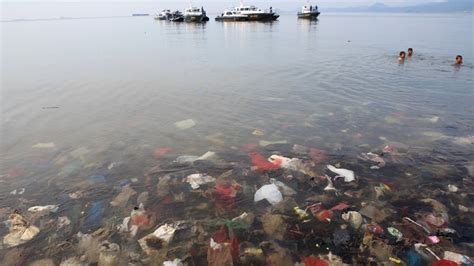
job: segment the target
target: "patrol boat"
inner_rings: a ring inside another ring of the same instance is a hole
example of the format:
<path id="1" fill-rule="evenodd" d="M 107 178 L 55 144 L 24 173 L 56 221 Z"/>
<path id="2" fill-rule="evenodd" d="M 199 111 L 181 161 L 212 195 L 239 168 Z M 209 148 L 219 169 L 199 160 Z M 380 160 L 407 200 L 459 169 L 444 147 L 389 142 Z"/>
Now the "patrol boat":
<path id="1" fill-rule="evenodd" d="M 184 13 L 184 21 L 189 22 L 204 22 L 209 21 L 209 17 L 207 17 L 206 12 L 203 7 L 199 8 L 195 7 L 190 7 L 186 9 Z"/>
<path id="2" fill-rule="evenodd" d="M 160 12 L 160 13 L 155 15 L 155 19 L 158 20 L 169 20 L 172 14 L 170 10 L 166 9 L 165 9 Z"/>
<path id="3" fill-rule="evenodd" d="M 263 10 L 257 7 L 252 5 L 248 6 L 244 5 L 241 0 L 240 5 L 241 6 L 235 7 L 225 11 L 221 16 L 216 17 L 216 20 L 237 20 L 235 19 L 241 20 L 245 20 L 244 16 L 248 17 L 246 21 L 273 21 L 278 19 L 279 15 L 274 12 L 271 6 L 268 10 Z"/>
<path id="4" fill-rule="evenodd" d="M 317 5 L 314 6 L 310 5 L 306 5 L 302 7 L 301 12 L 298 12 L 297 14 L 298 18 L 307 19 L 317 19 L 320 13 L 318 10 L 318 9 Z"/>

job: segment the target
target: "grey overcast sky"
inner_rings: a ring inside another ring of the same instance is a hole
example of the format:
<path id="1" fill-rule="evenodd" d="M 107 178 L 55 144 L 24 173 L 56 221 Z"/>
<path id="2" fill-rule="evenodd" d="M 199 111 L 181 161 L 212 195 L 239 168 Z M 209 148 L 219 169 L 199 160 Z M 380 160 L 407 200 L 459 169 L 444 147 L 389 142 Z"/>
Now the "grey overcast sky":
<path id="1" fill-rule="evenodd" d="M 442 2 L 448 0 L 315 0 L 310 0 L 310 4 L 316 4 L 321 6 L 334 7 L 347 7 L 369 5 L 376 3 L 382 3 L 391 6 L 403 6 L 420 4 L 434 2 Z M 153 1 L 147 0 L 0 0 L 0 2 L 127 2 L 131 3 L 148 2 L 153 2 L 157 4 L 180 3 L 189 3 L 189 0 L 157 0 Z M 307 0 L 244 0 L 244 4 L 252 4 L 256 5 L 265 4 L 273 4 L 275 7 L 280 5 L 285 6 L 299 4 L 303 4 L 307 2 Z M 239 0 L 192 0 L 192 3 L 196 5 L 203 4 L 211 4 L 213 5 L 224 4 L 233 6 L 239 3 Z"/>
<path id="2" fill-rule="evenodd" d="M 239 0 L 0 0 L 0 3 L 4 2 L 9 3 L 41 3 L 45 2 L 62 3 L 68 3 L 72 2 L 81 3 L 96 3 L 100 5 L 104 3 L 121 2 L 122 4 L 140 6 L 150 5 L 162 7 L 165 6 L 168 8 L 176 8 L 184 6 L 188 6 L 190 2 L 195 6 L 204 6 L 209 10 L 220 10 L 225 7 L 231 7 L 239 4 Z M 313 5 L 317 5 L 322 9 L 327 8 L 354 7 L 371 5 L 377 3 L 382 3 L 392 7 L 405 6 L 437 2 L 444 2 L 448 0 L 309 0 L 309 3 Z M 293 10 L 307 3 L 308 0 L 243 0 L 244 4 L 255 5 L 262 8 L 266 8 L 270 6 L 280 10 Z"/>

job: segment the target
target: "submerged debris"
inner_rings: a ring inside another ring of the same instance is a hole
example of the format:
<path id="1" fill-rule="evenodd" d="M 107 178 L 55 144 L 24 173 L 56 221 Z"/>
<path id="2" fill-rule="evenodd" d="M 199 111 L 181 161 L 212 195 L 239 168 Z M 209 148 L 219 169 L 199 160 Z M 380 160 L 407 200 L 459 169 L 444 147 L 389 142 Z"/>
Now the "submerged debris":
<path id="1" fill-rule="evenodd" d="M 15 211 L 9 217 L 7 222 L 9 227 L 9 233 L 3 237 L 3 243 L 8 246 L 13 247 L 23 244 L 31 240 L 40 232 L 39 228 L 35 226 L 30 224 L 19 212 Z"/>

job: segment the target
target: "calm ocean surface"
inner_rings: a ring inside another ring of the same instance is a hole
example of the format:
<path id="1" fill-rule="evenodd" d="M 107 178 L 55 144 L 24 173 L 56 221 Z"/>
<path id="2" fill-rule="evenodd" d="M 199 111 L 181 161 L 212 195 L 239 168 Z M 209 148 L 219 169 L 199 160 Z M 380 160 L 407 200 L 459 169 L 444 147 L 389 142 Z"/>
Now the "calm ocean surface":
<path id="1" fill-rule="evenodd" d="M 150 9 L 125 11 L 105 15 L 125 17 L 84 18 L 90 16 L 102 16 L 98 11 L 59 14 L 27 10 L 24 15 L 11 4 L 4 7 L 1 25 L 2 40 L 1 95 L 0 217 L 3 222 L 13 208 L 26 209 L 34 205 L 58 204 L 65 214 L 71 203 L 59 201 L 66 192 L 90 189 L 79 182 L 95 174 L 105 175 L 110 189 L 98 190 L 85 197 L 78 208 L 87 213 L 88 204 L 99 198 L 107 203 L 120 191 L 120 181 L 138 179 L 133 188 L 139 193 L 146 190 L 142 174 L 158 162 L 152 155 L 156 148 L 169 147 L 172 151 L 164 156 L 171 161 L 179 155 L 201 155 L 208 151 L 220 153 L 225 160 L 251 165 L 241 148 L 262 141 L 286 141 L 290 148 L 274 149 L 291 158 L 291 145 L 298 144 L 326 151 L 332 163 L 348 161 L 352 168 L 365 164 L 357 157 L 362 153 L 381 151 L 388 144 L 407 152 L 381 175 L 403 190 L 407 178 L 413 187 L 435 179 L 438 188 L 445 189 L 452 182 L 463 188 L 461 179 L 474 175 L 474 83 L 473 14 L 346 14 L 322 13 L 317 22 L 298 20 L 294 14 L 283 14 L 278 21 L 271 23 L 219 23 L 214 21 L 215 13 L 207 24 L 178 24 L 156 21 L 151 17 L 126 17 L 135 12 L 154 12 Z M 414 57 L 399 65 L 398 52 L 414 47 Z M 187 129 L 180 129 L 173 123 L 191 118 L 196 125 Z M 457 53 L 465 56 L 462 67 L 452 66 Z M 88 230 L 79 221 L 70 234 Z M 54 143 L 54 147 L 34 148 L 37 143 Z M 25 194 L 12 196 L 11 191 L 25 187 Z M 126 207 L 122 214 L 112 214 L 123 219 L 132 209 Z M 419 170 L 423 173 L 403 176 L 399 173 Z M 465 206 L 472 206 L 472 198 L 467 196 Z M 252 206 L 253 194 L 243 206 Z M 51 253 L 56 259 L 67 253 Z M 40 254 L 30 251 L 34 258 L 43 258 Z M 113 215 L 106 210 L 103 220 Z M 43 234 L 35 241 L 46 241 Z M 110 167 L 114 161 L 122 168 Z M 56 19 L 61 16 L 81 19 Z M 243 208 L 228 216 L 235 217 Z M 467 223 L 474 221 L 471 213 Z M 255 135 L 254 129 L 264 133 Z M 9 230 L 0 228 L 4 235 Z"/>

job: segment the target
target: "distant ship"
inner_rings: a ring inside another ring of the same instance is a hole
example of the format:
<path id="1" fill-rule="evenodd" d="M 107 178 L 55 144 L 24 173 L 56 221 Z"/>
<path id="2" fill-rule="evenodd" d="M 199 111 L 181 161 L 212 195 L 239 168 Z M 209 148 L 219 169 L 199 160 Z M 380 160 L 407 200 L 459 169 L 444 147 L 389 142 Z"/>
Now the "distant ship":
<path id="1" fill-rule="evenodd" d="M 274 12 L 273 11 L 271 6 L 268 11 L 262 10 L 253 5 L 249 6 L 244 6 L 242 2 L 241 2 L 239 7 L 235 7 L 224 11 L 220 16 L 216 17 L 216 21 L 273 21 L 278 19 L 279 15 Z"/>
<path id="2" fill-rule="evenodd" d="M 320 13 L 318 10 L 318 8 L 316 4 L 315 6 L 309 5 L 310 6 L 306 5 L 304 7 L 303 5 L 301 12 L 298 12 L 297 14 L 298 18 L 307 19 L 317 19 Z"/>
<path id="3" fill-rule="evenodd" d="M 209 17 L 207 17 L 206 12 L 203 7 L 199 8 L 195 7 L 190 7 L 184 11 L 184 21 L 189 22 L 204 22 L 209 21 Z"/>
<path id="4" fill-rule="evenodd" d="M 155 19 L 158 20 L 168 20 L 170 19 L 172 14 L 170 10 L 166 9 L 165 9 L 160 12 L 160 13 L 155 15 Z"/>

